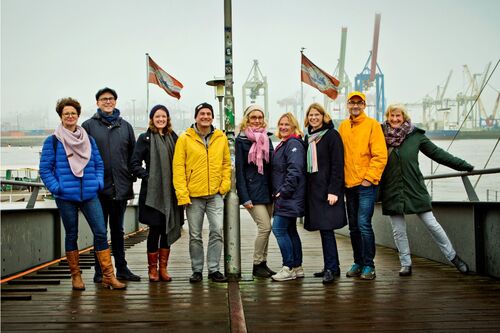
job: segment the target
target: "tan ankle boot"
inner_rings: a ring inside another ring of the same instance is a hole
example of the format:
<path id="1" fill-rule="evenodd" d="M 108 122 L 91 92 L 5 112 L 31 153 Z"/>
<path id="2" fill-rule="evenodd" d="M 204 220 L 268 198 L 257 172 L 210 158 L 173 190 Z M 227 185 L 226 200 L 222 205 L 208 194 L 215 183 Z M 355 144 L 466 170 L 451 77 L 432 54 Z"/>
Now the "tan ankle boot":
<path id="1" fill-rule="evenodd" d="M 115 276 L 111 260 L 110 249 L 100 251 L 96 251 L 96 254 L 103 273 L 102 284 L 105 288 L 120 289 L 126 289 L 126 285 L 118 281 Z"/>
<path id="2" fill-rule="evenodd" d="M 153 253 L 148 252 L 147 254 L 148 260 L 148 271 L 149 281 L 152 282 L 158 282 L 160 279 L 158 273 L 158 251 Z"/>
<path id="3" fill-rule="evenodd" d="M 173 280 L 172 279 L 168 273 L 167 268 L 169 255 L 170 253 L 170 249 L 163 248 L 159 248 L 159 269 L 160 279 L 163 281 L 169 282 Z"/>
<path id="4" fill-rule="evenodd" d="M 79 265 L 79 251 L 77 250 L 73 250 L 75 251 L 66 252 L 66 256 L 69 266 L 71 274 L 72 284 L 73 291 L 74 290 L 85 290 L 85 286 L 82 280 Z"/>

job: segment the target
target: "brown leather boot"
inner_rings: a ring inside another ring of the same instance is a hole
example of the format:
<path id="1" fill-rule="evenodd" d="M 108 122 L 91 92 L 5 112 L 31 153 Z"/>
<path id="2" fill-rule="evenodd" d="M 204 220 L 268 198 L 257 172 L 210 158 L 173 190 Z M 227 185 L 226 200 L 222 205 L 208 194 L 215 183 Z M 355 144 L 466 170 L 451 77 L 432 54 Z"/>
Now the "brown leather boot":
<path id="1" fill-rule="evenodd" d="M 69 266 L 71 274 L 72 286 L 73 290 L 85 290 L 85 286 L 82 280 L 79 265 L 79 251 L 77 250 L 73 250 L 75 251 L 66 252 L 66 256 Z"/>
<path id="2" fill-rule="evenodd" d="M 167 268 L 169 255 L 170 253 L 170 249 L 163 248 L 159 248 L 159 269 L 160 279 L 163 281 L 169 282 L 173 280 L 172 279 L 168 273 Z"/>
<path id="3" fill-rule="evenodd" d="M 147 253 L 148 261 L 148 269 L 149 281 L 152 282 L 156 282 L 160 281 L 160 278 L 158 274 L 158 251 L 153 253 L 149 252 Z"/>
<path id="4" fill-rule="evenodd" d="M 115 276 L 114 271 L 111 260 L 110 249 L 100 251 L 96 251 L 96 254 L 103 273 L 102 283 L 103 287 L 113 289 L 126 289 L 126 285 L 118 281 Z"/>

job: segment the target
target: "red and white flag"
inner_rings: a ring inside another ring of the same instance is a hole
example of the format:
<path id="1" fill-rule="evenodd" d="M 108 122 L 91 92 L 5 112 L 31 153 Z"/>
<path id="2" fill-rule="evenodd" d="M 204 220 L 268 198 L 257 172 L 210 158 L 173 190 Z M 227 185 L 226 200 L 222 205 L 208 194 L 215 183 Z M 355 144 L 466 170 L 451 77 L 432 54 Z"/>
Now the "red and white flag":
<path id="1" fill-rule="evenodd" d="M 183 87 L 182 83 L 181 83 L 176 79 L 167 73 L 148 56 L 149 72 L 148 83 L 152 83 L 157 85 L 161 88 L 168 94 L 178 99 L 181 97 L 180 92 Z"/>
<path id="2" fill-rule="evenodd" d="M 327 73 L 318 67 L 313 63 L 302 53 L 301 66 L 301 81 L 317 89 L 328 96 L 332 99 L 336 99 L 338 93 L 337 88 L 339 84 L 339 80 L 332 76 Z"/>

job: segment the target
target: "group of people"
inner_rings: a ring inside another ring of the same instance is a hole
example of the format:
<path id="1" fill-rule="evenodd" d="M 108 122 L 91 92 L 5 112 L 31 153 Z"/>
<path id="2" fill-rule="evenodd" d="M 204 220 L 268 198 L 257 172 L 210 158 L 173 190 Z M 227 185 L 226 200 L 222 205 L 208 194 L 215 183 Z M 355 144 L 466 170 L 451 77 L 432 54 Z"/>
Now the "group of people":
<path id="1" fill-rule="evenodd" d="M 429 231 L 443 253 L 462 273 L 468 273 L 468 267 L 456 253 L 447 235 L 432 213 L 431 201 L 418 166 L 418 155 L 420 151 L 437 162 L 460 171 L 471 171 L 473 166 L 435 146 L 420 129 L 413 126 L 404 104 L 389 105 L 382 125 L 365 114 L 366 96 L 356 90 L 347 96 L 348 119 L 344 120 L 336 131 L 330 116 L 320 104 L 314 103 L 308 107 L 304 120 L 305 137 L 293 113 L 284 113 L 278 120 L 276 136 L 281 141 L 273 148 L 263 107 L 253 104 L 246 108 L 235 143 L 235 167 L 237 192 L 241 203 L 257 225 L 253 259 L 253 275 L 278 281 L 292 280 L 306 276 L 302 265 L 302 246 L 297 227 L 297 217 L 304 217 L 304 228 L 309 231 L 320 231 L 324 263 L 322 271 L 314 273 L 325 285 L 334 282 L 341 274 L 335 231 L 349 224 L 354 261 L 346 276 L 369 280 L 375 279 L 375 240 L 372 224 L 375 202 L 381 199 L 383 215 L 389 215 L 401 263 L 400 276 L 409 276 L 413 271 L 404 215 L 417 214 Z M 116 106 L 117 94 L 113 89 L 103 88 L 96 93 L 97 112 L 79 127 L 78 122 L 81 111 L 79 102 L 71 98 L 62 98 L 55 107 L 62 122 L 52 135 L 44 141 L 40 163 L 40 176 L 55 198 L 65 230 L 65 250 L 71 272 L 73 289 L 85 290 L 79 267 L 78 234 L 78 210 L 84 214 L 93 233 L 96 262 L 94 282 L 116 289 L 123 289 L 127 286 L 118 280 L 139 281 L 140 277 L 130 270 L 125 259 L 124 242 L 124 215 L 128 200 L 133 198 L 132 184 L 138 178 L 142 179 L 139 197 L 139 222 L 150 226 L 147 241 L 148 278 L 151 282 L 172 280 L 167 269 L 171 246 L 181 235 L 185 209 L 189 230 L 189 248 L 192 272 L 190 283 L 203 281 L 204 255 L 202 232 L 205 214 L 210 225 L 206 259 L 208 278 L 215 282 L 226 282 L 227 278 L 219 271 L 223 244 L 223 229 L 224 195 L 231 189 L 231 162 L 228 140 L 223 131 L 213 127 L 214 112 L 210 103 L 196 105 L 193 125 L 179 136 L 174 132 L 169 111 L 165 105 L 156 105 L 150 110 L 148 129 L 136 141 L 132 126 L 122 118 Z M 275 272 L 268 266 L 267 257 L 271 230 L 275 236 L 282 256 L 281 270 Z M 112 251 L 115 263 L 116 275 L 111 261 L 111 253 L 107 240 L 107 224 L 110 228 Z"/>

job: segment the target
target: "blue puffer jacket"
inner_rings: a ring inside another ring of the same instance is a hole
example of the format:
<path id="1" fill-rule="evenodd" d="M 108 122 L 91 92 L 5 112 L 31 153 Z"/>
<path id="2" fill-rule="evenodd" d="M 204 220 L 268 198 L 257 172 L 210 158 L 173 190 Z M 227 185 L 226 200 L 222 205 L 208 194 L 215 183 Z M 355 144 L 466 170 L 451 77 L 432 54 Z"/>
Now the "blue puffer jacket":
<path id="1" fill-rule="evenodd" d="M 42 150 L 39 167 L 40 177 L 49 191 L 57 198 L 70 201 L 85 201 L 93 198 L 97 196 L 98 192 L 102 190 L 104 185 L 104 166 L 96 144 L 93 138 L 90 137 L 92 153 L 89 161 L 84 170 L 84 174 L 82 178 L 77 177 L 72 173 L 63 144 L 58 141 L 56 151 L 54 153 L 53 136 L 49 136 L 45 141 Z"/>
<path id="2" fill-rule="evenodd" d="M 300 138 L 292 137 L 276 147 L 274 153 L 272 161 L 272 180 L 274 203 L 274 215 L 289 217 L 299 217 L 304 216 L 305 204 L 306 180 L 306 154 L 304 144 Z M 275 198 L 277 193 L 280 193 L 279 197 Z"/>

